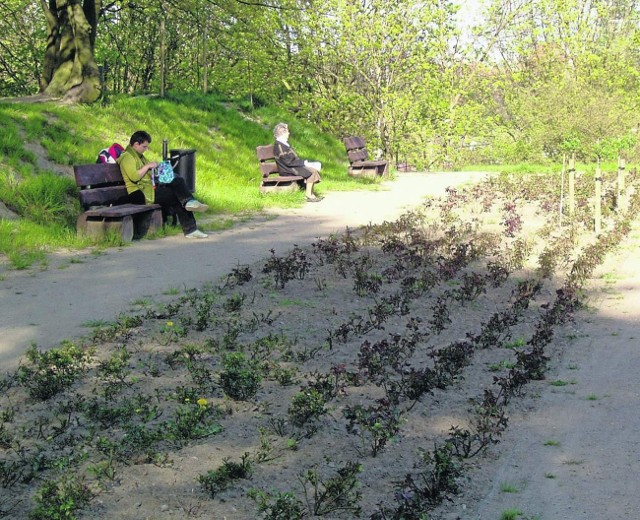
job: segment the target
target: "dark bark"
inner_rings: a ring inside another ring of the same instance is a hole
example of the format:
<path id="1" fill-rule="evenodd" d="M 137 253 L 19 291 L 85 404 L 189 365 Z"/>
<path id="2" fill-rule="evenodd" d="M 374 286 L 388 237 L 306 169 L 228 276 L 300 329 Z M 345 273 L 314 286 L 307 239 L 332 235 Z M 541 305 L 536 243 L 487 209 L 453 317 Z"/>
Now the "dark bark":
<path id="1" fill-rule="evenodd" d="M 101 94 L 101 87 L 99 73 L 94 54 L 94 47 L 98 16 L 100 6 L 93 0 L 40 0 L 47 21 L 48 31 L 41 86 L 41 90 L 47 94 L 56 97 L 62 97 L 64 101 L 90 103 L 97 100 Z"/>

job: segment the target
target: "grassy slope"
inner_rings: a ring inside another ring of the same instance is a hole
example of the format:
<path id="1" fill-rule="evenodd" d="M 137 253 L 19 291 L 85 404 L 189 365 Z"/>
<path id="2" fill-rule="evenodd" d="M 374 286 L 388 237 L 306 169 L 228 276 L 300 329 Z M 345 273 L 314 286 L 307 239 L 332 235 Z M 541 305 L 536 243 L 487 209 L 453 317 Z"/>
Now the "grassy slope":
<path id="1" fill-rule="evenodd" d="M 0 124 L 4 129 L 0 136 L 0 200 L 22 217 L 19 221 L 0 220 L 0 253 L 8 256 L 14 266 L 28 265 L 51 248 L 86 246 L 88 242 L 75 238 L 75 217 L 79 212 L 73 180 L 39 168 L 36 156 L 25 145 L 25 141 L 41 145 L 52 163 L 69 166 L 94 162 L 99 150 L 116 141 L 126 145 L 131 132 L 140 129 L 148 130 L 154 138 L 148 157 L 160 158 L 163 137 L 169 139 L 169 148 L 196 149 L 197 196 L 210 205 L 212 214 L 225 215 L 259 211 L 270 206 L 291 206 L 302 202 L 302 193 L 259 195 L 259 176 L 255 147 L 273 142 L 271 130 L 276 123 L 283 120 L 289 122 L 292 134 L 292 143 L 301 156 L 319 160 L 323 163 L 323 180 L 320 191 L 363 188 L 362 182 L 348 177 L 346 158 L 342 143 L 335 137 L 321 133 L 315 125 L 296 120 L 282 110 L 266 107 L 244 113 L 236 107 L 212 97 L 191 95 L 165 98 L 135 97 L 113 98 L 108 104 L 88 106 L 62 106 L 54 104 L 0 104 Z"/>

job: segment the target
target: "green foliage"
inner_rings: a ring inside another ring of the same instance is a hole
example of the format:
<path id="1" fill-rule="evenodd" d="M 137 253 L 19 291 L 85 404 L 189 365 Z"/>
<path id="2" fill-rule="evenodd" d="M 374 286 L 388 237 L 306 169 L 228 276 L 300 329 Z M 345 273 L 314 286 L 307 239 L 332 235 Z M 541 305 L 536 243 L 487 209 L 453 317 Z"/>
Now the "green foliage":
<path id="1" fill-rule="evenodd" d="M 265 520 L 302 520 L 307 514 L 304 505 L 293 493 L 287 492 L 271 494 L 270 493 L 252 491 L 249 495 L 258 503 L 258 511 L 262 513 Z"/>
<path id="2" fill-rule="evenodd" d="M 574 153 L 580 158 L 593 160 L 597 157 L 610 158 L 622 150 L 631 150 L 634 140 L 629 132 L 638 126 L 634 114 L 638 101 L 633 93 L 638 80 L 637 68 L 631 64 L 636 46 L 631 35 L 637 30 L 639 19 L 637 11 L 618 19 L 612 10 L 588 10 L 582 0 L 572 0 L 561 5 L 542 2 L 529 2 L 514 10 L 506 24 L 506 15 L 496 4 L 489 10 L 486 26 L 501 33 L 495 44 L 500 55 L 507 60 L 498 75 L 489 74 L 482 89 L 486 112 L 495 114 L 495 132 L 503 149 L 500 157 L 498 147 L 490 146 L 487 151 L 496 160 L 560 160 L 563 153 Z M 541 26 L 537 23 L 539 19 L 549 20 L 548 24 Z M 585 17 L 579 14 L 584 9 L 589 12 Z M 509 147 L 514 154 L 505 153 Z M 545 41 L 543 48 L 536 44 Z M 568 28 L 559 32 L 558 27 Z"/>
<path id="3" fill-rule="evenodd" d="M 46 172 L 37 176 L 29 177 L 19 184 L 9 193 L 3 190 L 0 196 L 4 201 L 20 215 L 38 224 L 46 225 L 55 223 L 69 227 L 73 225 L 80 208 L 76 198 L 76 187 L 74 181 Z"/>
<path id="4" fill-rule="evenodd" d="M 370 152 L 380 148 L 387 157 L 407 159 L 423 168 L 440 159 L 438 146 L 431 146 L 434 138 L 447 133 L 453 115 L 449 108 L 453 75 L 434 64 L 446 59 L 447 42 L 455 36 L 453 4 L 429 4 L 429 9 L 416 2 L 389 3 L 382 0 L 364 2 L 344 2 L 326 1 L 317 16 L 309 16 L 308 24 L 312 29 L 312 38 L 304 42 L 303 54 L 313 63 L 317 63 L 316 81 L 320 84 L 314 97 L 302 90 L 293 99 L 326 126 L 341 135 L 362 135 L 366 138 Z M 303 76 L 298 80 L 303 84 L 308 80 Z M 324 45 L 316 45 L 319 39 Z"/>
<path id="5" fill-rule="evenodd" d="M 112 97 L 103 105 L 81 106 L 61 106 L 54 103 L 0 103 L 0 124 L 4 129 L 0 138 L 0 201 L 21 217 L 17 220 L 0 220 L 0 253 L 12 256 L 16 266 L 27 266 L 35 260 L 29 258 L 31 253 L 45 254 L 48 249 L 59 247 L 85 247 L 95 240 L 76 237 L 75 220 L 80 211 L 75 185 L 71 177 L 50 172 L 46 162 L 59 165 L 58 170 L 71 172 L 70 165 L 94 163 L 99 150 L 115 142 L 127 145 L 130 134 L 140 128 L 148 129 L 154 137 L 147 157 L 154 160 L 160 158 L 162 139 L 167 137 L 170 149 L 196 149 L 196 185 L 198 196 L 211 207 L 201 227 L 213 230 L 229 226 L 229 216 L 260 211 L 269 207 L 292 207 L 304 203 L 303 192 L 262 195 L 259 191 L 260 176 L 255 153 L 256 146 L 273 142 L 272 128 L 279 121 L 288 121 L 292 132 L 292 142 L 301 156 L 320 160 L 323 164 L 323 187 L 330 189 L 367 189 L 365 185 L 345 175 L 347 164 L 343 145 L 334 136 L 323 134 L 317 126 L 307 121 L 299 121 L 281 109 L 266 106 L 245 114 L 231 102 L 212 95 L 184 94 L 176 93 L 164 99 L 144 97 Z M 40 162 L 32 149 L 45 156 Z"/>
<path id="6" fill-rule="evenodd" d="M 28 349 L 26 356 L 28 364 L 20 366 L 17 376 L 19 383 L 27 388 L 31 396 L 38 399 L 45 400 L 70 387 L 75 381 L 78 376 L 84 372 L 87 364 L 91 358 L 91 353 L 78 347 L 71 343 L 65 343 L 62 347 L 42 352 L 38 351 L 37 347 L 33 345 Z"/>
<path id="7" fill-rule="evenodd" d="M 242 308 L 247 295 L 241 294 L 236 294 L 229 297 L 223 304 L 223 309 L 228 312 L 239 312 Z"/>
<path id="8" fill-rule="evenodd" d="M 226 395 L 236 400 L 248 400 L 254 397 L 261 388 L 262 376 L 260 368 L 254 363 L 246 358 L 242 352 L 226 354 L 223 358 L 223 369 L 220 375 L 220 385 Z"/>
<path id="9" fill-rule="evenodd" d="M 312 420 L 316 420 L 326 413 L 325 403 L 326 401 L 325 397 L 319 390 L 312 388 L 307 388 L 293 396 L 292 402 L 288 409 L 288 413 L 291 423 L 295 426 L 302 427 Z"/>
<path id="10" fill-rule="evenodd" d="M 369 445 L 373 457 L 377 456 L 380 452 L 398 432 L 401 424 L 401 414 L 398 408 L 393 406 L 387 400 L 381 400 L 374 406 L 365 407 L 361 405 L 357 405 L 346 407 L 344 412 L 345 418 L 349 421 L 347 425 L 347 431 L 352 434 L 355 434 L 361 437 L 363 441 Z"/>
<path id="11" fill-rule="evenodd" d="M 361 509 L 358 503 L 361 498 L 361 492 L 357 489 L 359 485 L 357 476 L 362 470 L 362 466 L 356 462 L 347 462 L 344 466 L 338 469 L 335 475 L 325 480 L 321 480 L 317 467 L 308 470 L 301 479 L 309 509 L 315 516 L 323 516 L 347 513 L 355 517 L 361 515 Z"/>
<path id="12" fill-rule="evenodd" d="M 92 493 L 82 479 L 74 476 L 64 476 L 58 480 L 47 480 L 40 488 L 36 494 L 35 499 L 37 506 L 29 515 L 30 520 L 76 520 L 76 515 L 74 514 L 88 504 L 92 497 Z"/>
<path id="13" fill-rule="evenodd" d="M 521 510 L 515 508 L 511 508 L 506 510 L 502 512 L 500 516 L 500 520 L 516 520 L 516 519 L 521 517 L 523 513 L 522 512 Z"/>
<path id="14" fill-rule="evenodd" d="M 185 403 L 176 409 L 173 419 L 169 421 L 167 428 L 169 437 L 180 444 L 182 444 L 189 440 L 205 438 L 220 432 L 223 428 L 216 421 L 220 414 L 216 408 L 205 402 L 198 401 Z"/>
<path id="15" fill-rule="evenodd" d="M 627 136 L 636 126 L 638 72 L 637 48 L 640 17 L 637 10 L 622 3 L 599 9 L 584 1 L 518 3 L 507 9 L 499 2 L 489 2 L 475 26 L 459 23 L 458 6 L 453 2 L 385 1 L 350 2 L 331 0 L 312 4 L 282 1 L 276 9 L 243 2 L 191 2 L 177 6 L 152 0 L 140 4 L 116 3 L 105 5 L 96 28 L 95 59 L 103 68 L 103 107 L 107 108 L 122 95 L 159 94 L 162 85 L 173 98 L 217 96 L 215 104 L 200 103 L 206 112 L 234 102 L 246 115 L 248 141 L 262 131 L 252 124 L 263 117 L 265 105 L 277 103 L 336 136 L 364 135 L 372 151 L 380 148 L 387 158 L 425 168 L 449 168 L 466 163 L 542 162 L 558 161 L 563 153 L 576 153 L 581 158 L 610 157 L 622 150 L 637 153 Z M 0 19 L 4 56 L 0 95 L 35 94 L 46 74 L 41 64 L 47 46 L 47 21 L 32 1 L 8 0 L 2 6 L 8 15 Z M 47 121 L 41 114 L 27 116 L 26 129 L 30 140 L 37 131 L 50 156 L 61 164 L 71 164 L 87 136 L 74 130 L 83 124 L 67 124 L 67 119 Z M 199 140 L 191 138 L 179 144 L 202 149 L 203 140 L 222 155 L 217 173 L 222 180 L 239 172 L 250 154 L 241 149 L 236 160 L 224 157 L 235 139 L 216 139 L 216 129 L 226 125 L 217 122 L 200 127 Z M 126 138 L 138 122 L 166 136 L 171 126 L 179 133 L 194 114 L 187 110 L 183 119 L 164 112 L 157 121 L 155 111 L 119 111 Z M 208 202 L 222 196 L 221 206 L 240 200 L 241 188 L 229 196 L 202 182 Z M 21 146 L 13 131 L 0 150 Z M 158 52 L 162 33 L 167 53 Z M 307 141 L 305 129 L 291 131 Z M 109 133 L 98 131 L 96 137 L 109 137 Z M 152 105 L 163 101 L 147 98 Z"/>
<path id="16" fill-rule="evenodd" d="M 249 454 L 245 453 L 241 458 L 241 462 L 237 463 L 227 460 L 225 460 L 222 466 L 215 470 L 209 471 L 207 474 L 198 476 L 198 480 L 207 493 L 213 498 L 219 493 L 225 490 L 237 479 L 247 479 L 251 477 L 252 471 L 252 465 L 249 459 Z"/>

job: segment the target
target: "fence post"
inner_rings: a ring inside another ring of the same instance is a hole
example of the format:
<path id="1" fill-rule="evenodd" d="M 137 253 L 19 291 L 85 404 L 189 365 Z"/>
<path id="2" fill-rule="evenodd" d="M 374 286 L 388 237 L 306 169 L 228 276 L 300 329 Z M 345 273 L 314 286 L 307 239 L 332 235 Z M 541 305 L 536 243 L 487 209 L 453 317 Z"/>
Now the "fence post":
<path id="1" fill-rule="evenodd" d="M 601 231 L 601 222 L 602 216 L 601 212 L 602 198 L 602 176 L 600 162 L 599 157 L 595 173 L 595 209 L 594 213 L 595 217 L 595 231 L 596 235 L 599 235 Z"/>
<path id="2" fill-rule="evenodd" d="M 575 154 L 573 154 L 569 161 L 568 176 L 568 191 L 569 189 L 568 198 L 568 210 L 570 217 L 574 217 L 575 207 Z"/>
<path id="3" fill-rule="evenodd" d="M 566 154 L 563 154 L 563 160 L 561 174 L 560 200 L 559 209 L 559 219 L 561 225 L 563 218 L 564 194 L 564 182 L 566 170 Z"/>
<path id="4" fill-rule="evenodd" d="M 166 66 L 166 60 L 167 56 L 166 47 L 166 35 L 165 18 L 161 16 L 160 25 L 160 97 L 165 98 L 166 78 L 167 73 Z"/>
<path id="5" fill-rule="evenodd" d="M 624 193 L 625 189 L 625 159 L 619 156 L 618 159 L 617 182 L 617 189 L 616 206 L 618 209 L 622 209 Z"/>

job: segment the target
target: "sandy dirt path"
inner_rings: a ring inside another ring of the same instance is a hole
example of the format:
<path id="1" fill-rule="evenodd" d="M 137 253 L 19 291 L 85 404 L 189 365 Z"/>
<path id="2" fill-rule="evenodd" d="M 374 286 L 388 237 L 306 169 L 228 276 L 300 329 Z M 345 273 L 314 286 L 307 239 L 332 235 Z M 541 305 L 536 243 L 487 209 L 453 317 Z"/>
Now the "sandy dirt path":
<path id="1" fill-rule="evenodd" d="M 82 252 L 51 254 L 47 270 L 13 271 L 0 267 L 0 313 L 2 324 L 0 339 L 0 365 L 4 371 L 16 367 L 20 356 L 33 341 L 42 349 L 55 346 L 62 340 L 76 337 L 88 331 L 83 325 L 93 321 L 111 321 L 121 312 L 127 310 L 132 302 L 146 298 L 162 301 L 162 293 L 174 288 L 180 289 L 198 287 L 209 281 L 215 281 L 239 264 L 251 264 L 268 256 L 271 248 L 282 254 L 296 245 L 306 245 L 321 237 L 353 227 L 395 219 L 409 208 L 417 206 L 429 195 L 443 195 L 447 187 L 478 181 L 485 176 L 481 173 L 466 172 L 462 173 L 432 174 L 408 173 L 398 175 L 397 180 L 384 183 L 380 192 L 331 192 L 321 203 L 304 205 L 300 208 L 273 213 L 269 219 L 261 219 L 238 225 L 227 231 L 212 233 L 208 239 L 193 241 L 180 236 L 135 242 L 131 247 L 109 250 L 98 256 Z"/>

